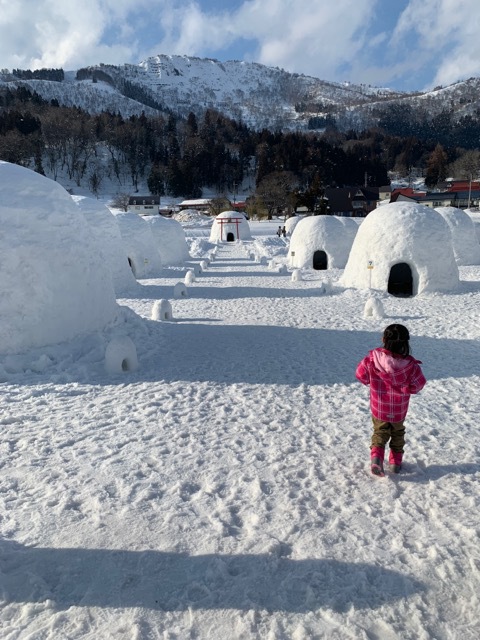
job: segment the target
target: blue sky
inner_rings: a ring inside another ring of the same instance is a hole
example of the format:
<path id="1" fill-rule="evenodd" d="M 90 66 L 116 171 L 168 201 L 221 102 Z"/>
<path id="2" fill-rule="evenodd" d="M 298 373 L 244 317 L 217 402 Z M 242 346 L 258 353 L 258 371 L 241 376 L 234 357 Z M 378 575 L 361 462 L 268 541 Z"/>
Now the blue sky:
<path id="1" fill-rule="evenodd" d="M 21 68 L 62 67 L 67 70 L 101 62 L 114 64 L 137 63 L 149 56 L 162 53 L 252 61 L 332 81 L 348 81 L 405 90 L 423 90 L 480 74 L 480 5 L 478 0 L 309 0 L 90 0 L 0 0 L 0 68 Z"/>

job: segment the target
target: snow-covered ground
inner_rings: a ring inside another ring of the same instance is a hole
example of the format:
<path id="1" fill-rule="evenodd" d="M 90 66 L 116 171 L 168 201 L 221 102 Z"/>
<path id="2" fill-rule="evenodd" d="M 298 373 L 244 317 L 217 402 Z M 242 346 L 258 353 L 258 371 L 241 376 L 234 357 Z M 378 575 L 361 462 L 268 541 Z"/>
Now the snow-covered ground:
<path id="1" fill-rule="evenodd" d="M 251 257 L 252 252 L 286 262 L 286 241 L 275 236 L 277 223 L 252 224 L 253 241 L 219 245 L 216 258 L 188 289 L 188 297 L 172 300 L 174 284 L 183 280 L 185 268 L 165 268 L 160 278 L 141 281 L 132 297 L 117 301 L 137 313 L 126 313 L 124 330 L 136 345 L 139 363 L 137 370 L 114 375 L 105 373 L 103 337 L 95 335 L 32 352 L 21 361 L 9 358 L 2 383 L 0 482 L 0 627 L 3 640 L 186 640 L 305 640 L 310 638 L 380 640 L 476 640 L 480 635 L 480 424 L 480 267 L 460 267 L 460 290 L 450 294 L 426 294 L 406 299 L 379 294 L 385 317 L 363 315 L 369 292 L 336 286 L 342 271 L 305 272 L 300 282 Z M 414 355 L 422 361 L 428 385 L 410 404 L 404 469 L 398 476 L 372 477 L 369 471 L 370 420 L 367 389 L 354 380 L 355 364 L 379 342 L 384 325 L 398 321 L 409 326 Z M 174 321 L 160 322 L 150 319 L 155 300 L 171 299 Z M 195 237 L 192 264 L 213 248 L 204 238 Z"/>

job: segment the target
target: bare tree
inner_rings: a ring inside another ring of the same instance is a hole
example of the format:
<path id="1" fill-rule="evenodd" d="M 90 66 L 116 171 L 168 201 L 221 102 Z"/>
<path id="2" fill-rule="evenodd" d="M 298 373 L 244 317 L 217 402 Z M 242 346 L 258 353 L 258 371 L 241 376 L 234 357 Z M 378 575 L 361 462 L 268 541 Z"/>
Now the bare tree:
<path id="1" fill-rule="evenodd" d="M 255 195 L 262 200 L 268 212 L 269 216 L 273 214 L 280 213 L 291 206 L 291 200 L 290 196 L 298 185 L 298 180 L 292 172 L 288 171 L 281 171 L 268 174 L 260 183 L 257 188 Z"/>
<path id="2" fill-rule="evenodd" d="M 109 205 L 115 208 L 119 209 L 122 211 L 127 212 L 129 203 L 130 195 L 125 193 L 117 193 L 111 201 Z"/>
<path id="3" fill-rule="evenodd" d="M 212 199 L 211 198 L 208 208 L 210 215 L 216 216 L 222 212 L 231 209 L 231 203 L 226 196 L 218 196 Z"/>

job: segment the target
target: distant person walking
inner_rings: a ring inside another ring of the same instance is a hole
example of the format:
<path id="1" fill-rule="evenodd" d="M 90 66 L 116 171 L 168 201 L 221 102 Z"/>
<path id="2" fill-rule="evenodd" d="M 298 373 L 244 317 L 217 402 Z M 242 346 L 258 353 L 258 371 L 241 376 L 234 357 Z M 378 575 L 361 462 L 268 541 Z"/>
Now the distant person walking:
<path id="1" fill-rule="evenodd" d="M 281 228 L 281 233 L 283 237 L 286 237 L 286 228 L 284 225 L 282 229 Z"/>
<path id="2" fill-rule="evenodd" d="M 276 233 L 280 238 L 282 234 L 282 228 L 283 227 L 279 226 L 277 231 Z"/>
<path id="3" fill-rule="evenodd" d="M 355 377 L 364 385 L 370 386 L 370 406 L 372 414 L 373 430 L 371 441 L 371 472 L 378 476 L 384 476 L 384 455 L 386 443 L 390 442 L 389 464 L 391 472 L 398 473 L 402 464 L 405 441 L 405 432 L 404 421 L 408 411 L 410 395 L 420 392 L 427 382 L 420 366 L 421 362 L 410 355 L 409 334 L 408 329 L 400 324 L 392 324 L 385 328 L 382 339 L 383 346 L 373 350 L 357 365 Z"/>

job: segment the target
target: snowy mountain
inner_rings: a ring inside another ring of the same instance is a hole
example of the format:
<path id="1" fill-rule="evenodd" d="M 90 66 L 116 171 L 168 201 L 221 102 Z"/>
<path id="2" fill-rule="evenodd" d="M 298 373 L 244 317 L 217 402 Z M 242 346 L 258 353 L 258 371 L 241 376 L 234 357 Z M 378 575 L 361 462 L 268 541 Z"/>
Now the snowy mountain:
<path id="1" fill-rule="evenodd" d="M 372 123 L 375 117 L 375 111 L 393 103 L 400 103 L 427 110 L 431 116 L 445 109 L 452 110 L 457 117 L 476 113 L 480 106 L 480 79 L 474 78 L 444 88 L 438 87 L 431 92 L 401 93 L 387 89 L 349 83 L 335 83 L 258 64 L 238 61 L 221 62 L 217 60 L 183 56 L 158 55 L 149 58 L 137 65 L 129 64 L 118 66 L 101 64 L 66 73 L 62 82 L 16 78 L 13 74 L 0 73 L 0 85 L 15 87 L 23 86 L 35 91 L 47 99 L 56 99 L 62 105 L 80 107 L 92 113 L 106 110 L 120 113 L 126 117 L 143 112 L 147 114 L 170 112 L 185 116 L 190 112 L 198 114 L 211 107 L 253 128 L 292 129 L 322 128 L 332 118 L 341 126 L 360 126 Z"/>

